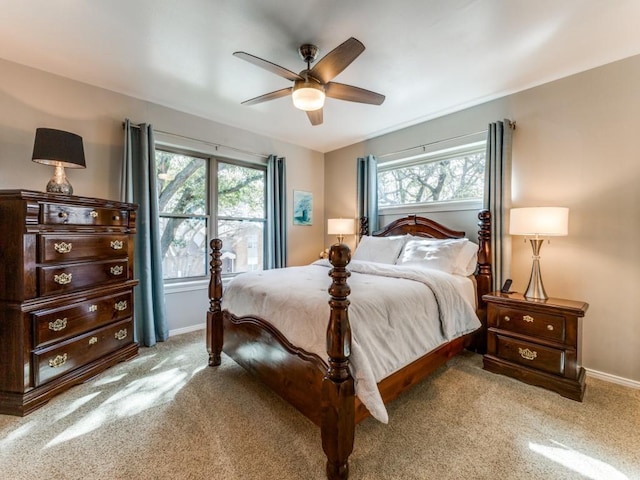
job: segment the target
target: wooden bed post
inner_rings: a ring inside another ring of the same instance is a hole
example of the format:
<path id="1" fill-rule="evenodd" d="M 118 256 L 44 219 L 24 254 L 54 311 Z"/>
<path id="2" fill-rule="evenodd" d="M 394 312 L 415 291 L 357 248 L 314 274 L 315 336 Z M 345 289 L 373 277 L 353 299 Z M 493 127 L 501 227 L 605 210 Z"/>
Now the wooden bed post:
<path id="1" fill-rule="evenodd" d="M 221 362 L 221 355 L 223 343 L 223 333 L 222 310 L 221 306 L 223 290 L 222 277 L 222 264 L 221 257 L 222 241 L 219 239 L 213 239 L 210 243 L 211 252 L 209 292 L 210 305 L 207 314 L 207 350 L 209 354 L 209 366 L 218 366 Z"/>
<path id="2" fill-rule="evenodd" d="M 492 262 L 491 249 L 491 214 L 489 210 L 481 210 L 478 214 L 478 225 L 480 228 L 478 232 L 479 245 L 478 258 L 478 271 L 476 276 L 477 290 L 478 314 L 482 324 L 480 331 L 476 338 L 474 346 L 474 350 L 480 353 L 485 353 L 486 349 L 487 327 L 487 308 L 486 303 L 481 297 L 493 290 Z"/>
<path id="3" fill-rule="evenodd" d="M 332 283 L 329 289 L 331 310 L 327 333 L 328 370 L 322 381 L 321 426 L 321 433 L 323 449 L 327 457 L 326 473 L 329 480 L 345 480 L 348 476 L 348 458 L 353 449 L 355 430 L 355 392 L 354 381 L 349 369 L 349 361 L 351 346 L 351 332 L 348 313 L 350 287 L 347 283 L 347 279 L 350 275 L 346 268 L 351 258 L 349 247 L 344 244 L 331 246 L 329 258 L 333 268 L 330 272 Z"/>

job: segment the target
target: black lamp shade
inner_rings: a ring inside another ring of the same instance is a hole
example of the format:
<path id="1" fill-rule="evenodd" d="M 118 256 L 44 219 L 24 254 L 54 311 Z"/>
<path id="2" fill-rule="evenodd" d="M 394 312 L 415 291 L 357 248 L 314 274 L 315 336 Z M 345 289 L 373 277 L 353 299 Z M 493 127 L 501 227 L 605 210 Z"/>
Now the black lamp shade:
<path id="1" fill-rule="evenodd" d="M 86 168 L 82 137 L 73 133 L 49 128 L 37 128 L 36 133 L 32 158 L 34 162 L 50 165 L 59 165 L 69 168 Z"/>

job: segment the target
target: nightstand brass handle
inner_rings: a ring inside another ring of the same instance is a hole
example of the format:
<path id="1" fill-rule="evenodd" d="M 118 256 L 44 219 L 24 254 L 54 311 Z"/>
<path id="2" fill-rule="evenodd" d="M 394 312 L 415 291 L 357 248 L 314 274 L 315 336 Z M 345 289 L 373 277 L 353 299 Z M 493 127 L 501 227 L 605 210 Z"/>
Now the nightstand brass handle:
<path id="1" fill-rule="evenodd" d="M 54 282 L 59 284 L 61 285 L 65 285 L 71 283 L 72 279 L 72 274 L 70 273 L 62 273 L 58 275 L 54 275 Z"/>
<path id="2" fill-rule="evenodd" d="M 553 325 L 547 325 L 547 329 L 550 331 L 553 331 L 554 329 Z"/>
<path id="3" fill-rule="evenodd" d="M 61 254 L 65 254 L 71 252 L 72 248 L 72 243 L 60 242 L 62 243 L 55 243 L 54 246 L 55 251 Z"/>
<path id="4" fill-rule="evenodd" d="M 113 218 L 114 221 L 119 221 L 120 219 L 119 215 L 114 215 Z"/>
<path id="5" fill-rule="evenodd" d="M 66 328 L 68 319 L 66 317 L 61 319 L 57 319 L 53 322 L 49 322 L 48 327 L 50 330 L 55 331 L 60 331 Z"/>
<path id="6" fill-rule="evenodd" d="M 65 364 L 67 360 L 67 353 L 65 353 L 61 355 L 58 355 L 54 358 L 49 360 L 48 362 L 49 366 L 53 368 L 57 368 Z"/>
<path id="7" fill-rule="evenodd" d="M 509 316 L 504 316 L 504 320 L 508 322 L 511 320 Z"/>
<path id="8" fill-rule="evenodd" d="M 98 310 L 98 309 L 97 305 L 93 304 L 91 305 L 90 305 L 88 309 L 90 313 L 91 312 L 94 312 Z"/>
<path id="9" fill-rule="evenodd" d="M 115 333 L 115 335 L 114 335 L 117 340 L 122 340 L 126 338 L 127 336 L 127 329 L 122 329 Z"/>
<path id="10" fill-rule="evenodd" d="M 92 345 L 97 343 L 98 342 L 98 338 L 94 336 L 92 337 L 91 337 L 89 341 L 89 345 Z"/>
<path id="11" fill-rule="evenodd" d="M 534 360 L 537 356 L 537 352 L 531 350 L 527 348 L 524 349 L 519 347 L 518 350 L 521 357 L 528 360 Z"/>
<path id="12" fill-rule="evenodd" d="M 523 316 L 523 320 L 526 322 L 532 323 L 534 320 L 534 318 L 528 315 L 524 315 L 526 316 Z"/>
<path id="13" fill-rule="evenodd" d="M 64 219 L 68 218 L 68 213 L 63 211 L 58 213 L 59 217 Z"/>
<path id="14" fill-rule="evenodd" d="M 93 209 L 90 213 L 90 215 L 92 218 L 96 218 L 98 217 L 98 213 L 94 210 Z"/>

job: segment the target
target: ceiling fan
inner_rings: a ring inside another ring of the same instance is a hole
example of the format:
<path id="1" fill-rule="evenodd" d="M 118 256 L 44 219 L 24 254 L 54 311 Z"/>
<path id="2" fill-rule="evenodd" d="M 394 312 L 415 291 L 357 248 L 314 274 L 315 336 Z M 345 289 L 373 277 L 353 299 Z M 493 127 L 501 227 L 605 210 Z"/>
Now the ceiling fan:
<path id="1" fill-rule="evenodd" d="M 386 96 L 357 87 L 331 81 L 361 54 L 366 49 L 360 41 L 352 37 L 334 49 L 321 59 L 311 69 L 311 65 L 316 59 L 319 51 L 317 46 L 310 44 L 304 44 L 299 47 L 298 51 L 301 57 L 307 63 L 307 68 L 298 74 L 278 65 L 245 52 L 238 51 L 232 54 L 237 57 L 294 82 L 293 86 L 262 95 L 242 102 L 243 105 L 252 105 L 283 97 L 292 94 L 294 106 L 305 111 L 312 125 L 319 125 L 323 123 L 323 109 L 325 97 L 367 104 L 380 105 L 384 102 Z"/>

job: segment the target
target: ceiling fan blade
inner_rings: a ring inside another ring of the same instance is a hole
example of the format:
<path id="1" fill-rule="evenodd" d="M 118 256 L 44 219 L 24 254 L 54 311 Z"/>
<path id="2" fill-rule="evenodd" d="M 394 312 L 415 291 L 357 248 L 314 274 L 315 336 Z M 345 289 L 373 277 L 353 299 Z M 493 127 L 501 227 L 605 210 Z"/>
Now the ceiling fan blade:
<path id="1" fill-rule="evenodd" d="M 308 111 L 306 112 L 308 117 L 310 121 L 313 126 L 319 125 L 323 123 L 323 110 L 322 108 L 314 111 Z"/>
<path id="2" fill-rule="evenodd" d="M 283 97 L 289 95 L 292 91 L 292 86 L 287 88 L 281 89 L 276 91 L 265 94 L 251 99 L 241 102 L 241 104 L 246 105 L 253 105 L 261 103 Z"/>
<path id="3" fill-rule="evenodd" d="M 351 37 L 326 55 L 310 70 L 310 74 L 315 78 L 321 81 L 321 83 L 328 83 L 340 73 L 365 50 L 365 46 L 355 38 Z"/>
<path id="4" fill-rule="evenodd" d="M 325 93 L 327 97 L 354 102 L 377 105 L 381 105 L 385 101 L 385 96 L 368 90 L 353 86 L 334 82 L 330 82 L 325 85 Z"/>
<path id="5" fill-rule="evenodd" d="M 293 81 L 298 80 L 302 80 L 302 77 L 292 71 L 268 61 L 247 53 L 239 51 L 233 53 L 233 55 L 271 72 L 286 79 Z"/>

